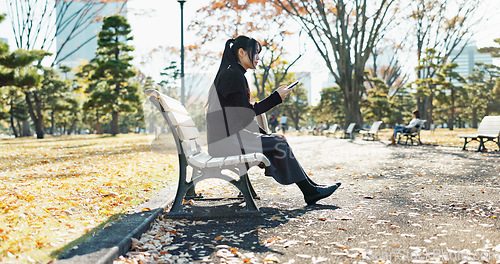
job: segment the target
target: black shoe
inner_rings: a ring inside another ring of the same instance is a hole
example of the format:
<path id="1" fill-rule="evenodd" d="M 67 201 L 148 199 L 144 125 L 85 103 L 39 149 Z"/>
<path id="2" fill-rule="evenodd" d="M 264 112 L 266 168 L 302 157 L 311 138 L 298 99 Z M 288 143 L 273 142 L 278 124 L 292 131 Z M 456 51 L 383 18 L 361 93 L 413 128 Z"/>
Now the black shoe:
<path id="1" fill-rule="evenodd" d="M 313 195 L 309 195 L 304 197 L 305 201 L 308 205 L 312 205 L 314 204 L 321 199 L 325 198 L 329 196 L 335 192 L 341 184 L 340 182 L 328 187 L 317 187 L 317 193 Z"/>

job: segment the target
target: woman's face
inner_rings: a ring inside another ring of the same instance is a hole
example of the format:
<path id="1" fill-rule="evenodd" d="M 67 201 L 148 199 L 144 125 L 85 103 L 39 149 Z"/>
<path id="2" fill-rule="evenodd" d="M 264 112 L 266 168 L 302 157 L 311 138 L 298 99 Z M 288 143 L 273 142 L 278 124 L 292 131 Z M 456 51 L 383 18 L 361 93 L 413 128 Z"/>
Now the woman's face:
<path id="1" fill-rule="evenodd" d="M 238 55 L 240 63 L 245 69 L 245 70 L 250 69 L 256 69 L 259 59 L 259 55 L 258 53 L 254 56 L 253 61 L 250 60 L 248 52 L 241 48 L 240 48 L 238 52 Z"/>

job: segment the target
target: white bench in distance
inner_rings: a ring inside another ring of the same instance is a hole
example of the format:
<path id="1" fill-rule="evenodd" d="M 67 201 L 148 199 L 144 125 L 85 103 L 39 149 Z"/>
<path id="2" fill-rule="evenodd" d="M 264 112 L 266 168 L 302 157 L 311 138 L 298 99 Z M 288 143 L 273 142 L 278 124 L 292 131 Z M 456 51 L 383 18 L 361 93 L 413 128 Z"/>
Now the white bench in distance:
<path id="1" fill-rule="evenodd" d="M 466 145 L 470 142 L 474 140 L 479 141 L 479 146 L 477 150 L 479 153 L 486 150 L 484 143 L 488 141 L 494 141 L 498 146 L 500 152 L 500 116 L 485 116 L 479 125 L 476 134 L 470 135 L 458 135 L 458 137 L 464 138 L 465 141 L 462 150 L 466 150 Z"/>
<path id="2" fill-rule="evenodd" d="M 179 179 L 177 191 L 173 204 L 168 215 L 179 215 L 190 214 L 183 207 L 182 203 L 187 194 L 194 196 L 194 189 L 196 184 L 203 180 L 211 178 L 217 178 L 225 180 L 234 185 L 242 194 L 246 204 L 246 208 L 241 212 L 246 213 L 251 213 L 259 211 L 253 198 L 256 194 L 248 178 L 247 170 L 251 167 L 261 165 L 270 166 L 269 160 L 261 153 L 250 153 L 238 156 L 216 157 L 212 157 L 206 152 L 202 151 L 202 143 L 200 139 L 200 134 L 196 126 L 185 107 L 178 101 L 161 93 L 156 90 L 148 89 L 145 92 L 149 99 L 160 111 L 167 123 L 171 131 L 175 141 L 179 158 Z M 240 175 L 238 179 L 222 173 L 223 170 L 228 170 Z M 186 178 L 187 166 L 192 167 L 192 174 L 189 181 Z"/>
<path id="3" fill-rule="evenodd" d="M 337 124 L 335 124 L 333 125 L 323 133 L 327 136 L 331 135 L 334 136 L 337 131 L 337 130 L 339 127 L 339 125 Z"/>
<path id="4" fill-rule="evenodd" d="M 346 130 L 342 131 L 343 135 L 344 140 L 345 138 L 354 139 L 354 129 L 356 125 L 356 123 L 350 123 Z"/>
<path id="5" fill-rule="evenodd" d="M 375 121 L 372 125 L 369 130 L 361 130 L 360 133 L 361 134 L 363 135 L 363 139 L 367 139 L 372 138 L 373 141 L 378 140 L 378 133 L 380 126 L 383 122 L 384 121 Z"/>

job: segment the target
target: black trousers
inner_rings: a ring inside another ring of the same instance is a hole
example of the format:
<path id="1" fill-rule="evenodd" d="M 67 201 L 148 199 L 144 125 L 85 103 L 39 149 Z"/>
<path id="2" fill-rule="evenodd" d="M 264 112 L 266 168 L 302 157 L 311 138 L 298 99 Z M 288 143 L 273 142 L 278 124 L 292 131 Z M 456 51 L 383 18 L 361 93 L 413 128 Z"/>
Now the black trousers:
<path id="1" fill-rule="evenodd" d="M 294 155 L 291 148 L 285 139 L 270 135 L 263 135 L 261 137 L 263 153 L 269 160 L 271 164 L 265 171 L 266 176 L 272 176 L 278 183 L 286 185 L 299 182 L 307 178 L 306 174 L 297 160 Z"/>

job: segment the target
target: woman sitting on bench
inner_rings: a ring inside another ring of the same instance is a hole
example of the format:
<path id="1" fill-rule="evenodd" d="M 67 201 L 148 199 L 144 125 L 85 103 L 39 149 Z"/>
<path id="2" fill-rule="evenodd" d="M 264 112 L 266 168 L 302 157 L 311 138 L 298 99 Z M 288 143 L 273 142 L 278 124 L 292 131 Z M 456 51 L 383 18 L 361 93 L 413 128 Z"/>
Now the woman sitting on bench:
<path id="1" fill-rule="evenodd" d="M 256 69 L 261 49 L 261 44 L 254 39 L 244 36 L 240 36 L 235 39 L 231 39 L 226 42 L 221 64 L 209 93 L 209 98 L 207 104 L 207 133 L 209 154 L 214 157 L 221 157 L 256 152 L 262 152 L 272 164 L 266 170 L 266 175 L 271 176 L 280 183 L 286 185 L 294 183 L 300 188 L 308 205 L 314 204 L 319 200 L 330 196 L 342 183 L 338 183 L 331 186 L 317 185 L 306 174 L 294 156 L 283 134 L 267 134 L 264 130 L 259 129 L 254 116 L 264 113 L 280 103 L 290 92 L 286 86 L 281 86 L 268 97 L 259 102 L 253 102 L 247 81 L 244 75 L 248 69 Z"/>
<path id="2" fill-rule="evenodd" d="M 411 133 L 413 128 L 418 128 L 420 125 L 420 115 L 418 110 L 414 110 L 412 113 L 414 118 L 413 118 L 407 126 L 401 125 L 397 125 L 395 126 L 393 134 L 390 139 L 391 141 L 392 142 L 388 145 L 394 145 L 396 144 L 395 140 L 397 136 L 398 133 Z"/>

